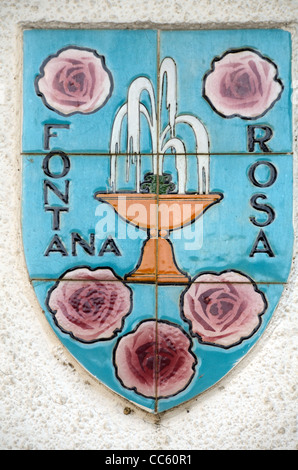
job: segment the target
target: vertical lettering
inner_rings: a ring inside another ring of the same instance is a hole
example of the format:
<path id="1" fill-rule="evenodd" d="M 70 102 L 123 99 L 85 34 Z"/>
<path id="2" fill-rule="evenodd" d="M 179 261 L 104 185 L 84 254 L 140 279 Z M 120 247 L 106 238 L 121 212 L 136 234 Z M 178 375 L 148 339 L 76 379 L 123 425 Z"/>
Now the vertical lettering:
<path id="1" fill-rule="evenodd" d="M 69 158 L 64 151 L 50 151 L 45 157 L 43 161 L 42 168 L 45 174 L 50 177 L 53 178 L 58 179 L 56 178 L 61 178 L 67 175 L 70 169 L 70 162 Z M 50 161 L 53 156 L 59 156 L 61 159 L 63 167 L 61 172 L 59 173 L 53 173 L 50 169 Z"/>
<path id="2" fill-rule="evenodd" d="M 263 152 L 271 152 L 270 148 L 264 143 L 267 142 L 271 139 L 273 135 L 273 131 L 269 126 L 261 125 L 249 125 L 247 128 L 247 137 L 248 151 L 250 152 L 254 152 L 255 146 L 255 144 L 258 144 L 260 148 Z M 260 129 L 265 132 L 262 135 L 258 137 L 256 135 L 256 129 Z"/>
<path id="3" fill-rule="evenodd" d="M 55 234 L 50 243 L 48 247 L 45 252 L 44 256 L 50 256 L 48 255 L 52 252 L 57 252 L 61 254 L 63 256 L 68 256 L 68 253 L 64 245 L 61 240 L 57 234 Z"/>
<path id="4" fill-rule="evenodd" d="M 44 180 L 43 187 L 44 200 L 44 204 L 49 204 L 48 199 L 49 188 L 63 203 L 68 204 L 69 202 L 69 185 L 70 181 L 69 180 L 65 180 L 64 193 L 62 193 L 55 184 L 48 180 Z"/>
<path id="5" fill-rule="evenodd" d="M 251 206 L 256 210 L 265 212 L 268 216 L 266 221 L 262 222 L 258 222 L 255 218 L 256 217 L 250 217 L 250 221 L 255 225 L 261 227 L 263 227 L 271 224 L 275 219 L 275 212 L 273 208 L 267 204 L 261 204 L 256 201 L 260 198 L 263 199 L 267 199 L 267 195 L 261 193 L 257 194 L 256 194 L 251 197 L 250 202 Z"/>
<path id="6" fill-rule="evenodd" d="M 50 207 L 45 207 L 45 211 L 49 211 L 53 213 L 52 224 L 52 230 L 60 230 L 60 212 L 68 212 L 68 208 L 65 208 L 57 206 L 48 206 Z"/>
<path id="7" fill-rule="evenodd" d="M 249 257 L 253 257 L 257 253 L 265 253 L 270 257 L 275 257 L 275 255 L 269 243 L 268 239 L 263 230 L 260 230 L 260 231 L 254 243 L 251 251 L 249 255 Z M 263 247 L 264 248 L 258 248 L 259 243 L 262 243 Z"/>
<path id="8" fill-rule="evenodd" d="M 257 161 L 250 167 L 248 172 L 248 176 L 250 180 L 255 186 L 263 188 L 272 186 L 275 182 L 277 178 L 277 170 L 276 168 L 271 162 L 267 161 Z M 257 180 L 255 173 L 257 168 L 262 165 L 266 165 L 269 169 L 269 177 L 267 181 L 265 182 L 261 182 Z"/>
<path id="9" fill-rule="evenodd" d="M 57 137 L 57 133 L 50 133 L 50 130 L 53 128 L 62 128 L 69 129 L 71 125 L 67 124 L 45 124 L 44 127 L 44 148 L 45 150 L 49 150 L 50 149 L 49 142 L 51 137 Z"/>

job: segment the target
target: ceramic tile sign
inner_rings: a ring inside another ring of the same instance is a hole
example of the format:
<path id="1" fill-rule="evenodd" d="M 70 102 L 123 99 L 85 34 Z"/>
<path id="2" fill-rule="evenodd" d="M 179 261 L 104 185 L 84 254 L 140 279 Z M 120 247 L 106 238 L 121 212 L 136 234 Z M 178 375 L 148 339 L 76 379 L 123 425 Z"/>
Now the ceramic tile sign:
<path id="1" fill-rule="evenodd" d="M 124 398 L 153 413 L 163 412 L 194 398 L 214 385 L 244 357 L 266 329 L 282 293 L 291 268 L 293 239 L 292 216 L 291 35 L 283 30 L 168 31 L 150 30 L 41 30 L 24 31 L 22 168 L 23 172 L 23 243 L 30 279 L 46 317 L 60 341 L 81 365 L 103 384 Z"/>

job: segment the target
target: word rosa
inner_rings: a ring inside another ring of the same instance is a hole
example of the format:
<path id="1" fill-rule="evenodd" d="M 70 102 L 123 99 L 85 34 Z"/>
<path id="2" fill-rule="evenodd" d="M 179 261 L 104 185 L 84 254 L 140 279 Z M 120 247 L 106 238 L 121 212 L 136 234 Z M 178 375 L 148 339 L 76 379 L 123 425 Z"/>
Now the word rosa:
<path id="1" fill-rule="evenodd" d="M 131 290 L 118 279 L 110 269 L 97 269 L 93 271 L 87 268 L 79 268 L 67 272 L 55 285 L 49 292 L 47 299 L 47 305 L 53 316 L 56 325 L 64 332 L 69 334 L 74 338 L 83 342 L 92 342 L 113 338 L 116 333 L 122 329 L 124 319 L 131 311 L 132 298 Z"/>
<path id="2" fill-rule="evenodd" d="M 46 106 L 58 113 L 64 115 L 68 115 L 76 113 L 81 113 L 85 114 L 95 112 L 105 105 L 112 93 L 113 85 L 112 75 L 105 65 L 104 57 L 99 55 L 95 50 L 70 46 L 57 52 L 57 54 L 46 59 L 43 63 L 40 69 L 40 74 L 35 81 L 36 93 L 41 96 Z"/>
<path id="3" fill-rule="evenodd" d="M 245 339 L 253 335 L 258 329 L 261 323 L 261 316 L 267 308 L 267 303 L 264 295 L 249 278 L 242 274 L 234 271 L 229 271 L 218 274 L 210 273 L 199 275 L 181 297 L 182 314 L 184 318 L 190 325 L 193 334 L 199 337 L 201 342 L 223 347 L 228 348 L 240 343 Z"/>
<path id="4" fill-rule="evenodd" d="M 149 398 L 161 398 L 175 395 L 185 389 L 193 378 L 195 366 L 197 362 L 196 358 L 191 351 L 192 342 L 188 335 L 177 325 L 164 321 L 146 320 L 138 325 L 136 330 L 120 338 L 114 352 L 114 363 L 116 371 L 116 375 L 124 387 L 135 390 L 137 393 Z"/>
<path id="5" fill-rule="evenodd" d="M 216 112 L 225 117 L 229 118 L 237 116 L 244 119 L 256 119 L 264 115 L 274 104 L 280 97 L 283 90 L 282 82 L 277 77 L 277 66 L 270 60 L 262 56 L 261 54 L 249 49 L 244 50 L 237 50 L 226 53 L 220 58 L 214 58 L 211 69 L 204 77 L 203 95 Z"/>

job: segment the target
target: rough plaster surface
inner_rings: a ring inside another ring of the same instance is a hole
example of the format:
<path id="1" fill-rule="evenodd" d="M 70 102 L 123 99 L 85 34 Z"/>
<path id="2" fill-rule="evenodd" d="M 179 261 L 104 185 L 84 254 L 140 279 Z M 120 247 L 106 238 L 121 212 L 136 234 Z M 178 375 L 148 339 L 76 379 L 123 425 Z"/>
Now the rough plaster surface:
<path id="1" fill-rule="evenodd" d="M 286 288 L 271 322 L 261 340 L 236 368 L 211 389 L 196 399 L 161 416 L 154 417 L 130 405 L 130 415 L 123 411 L 128 404 L 91 378 L 59 343 L 44 318 L 28 279 L 23 253 L 20 222 L 21 206 L 21 170 L 20 147 L 21 104 L 20 100 L 21 80 L 21 28 L 36 27 L 75 27 L 90 28 L 127 26 L 144 27 L 166 25 L 170 28 L 230 28 L 283 27 L 293 33 L 294 86 L 298 87 L 297 74 L 297 32 L 298 0 L 270 0 L 263 2 L 240 0 L 88 0 L 81 1 L 75 0 L 0 0 L 0 179 L 1 269 L 0 329 L 0 448 L 21 450 L 98 449 L 163 449 L 200 450 L 241 449 L 284 450 L 297 448 L 297 359 L 298 263 L 294 256 L 292 271 Z M 297 166 L 295 162 L 295 226 L 297 230 Z M 297 124 L 298 89 L 294 94 Z"/>

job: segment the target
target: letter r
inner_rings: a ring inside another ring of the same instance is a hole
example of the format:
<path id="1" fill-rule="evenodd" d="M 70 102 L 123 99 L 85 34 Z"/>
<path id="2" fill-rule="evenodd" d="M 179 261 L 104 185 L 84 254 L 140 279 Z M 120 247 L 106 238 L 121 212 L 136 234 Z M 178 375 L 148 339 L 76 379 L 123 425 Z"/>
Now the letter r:
<path id="1" fill-rule="evenodd" d="M 250 152 L 254 152 L 255 146 L 255 144 L 258 144 L 260 148 L 263 152 L 271 152 L 270 148 L 264 143 L 271 139 L 273 135 L 273 131 L 269 126 L 265 125 L 249 125 L 247 128 L 247 135 L 248 151 Z M 256 129 L 260 129 L 263 131 L 263 135 L 259 136 L 256 136 Z"/>

